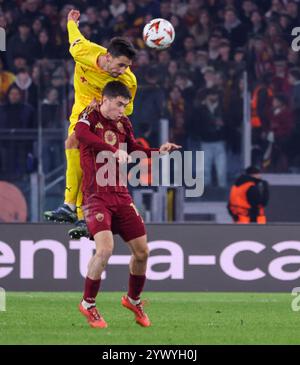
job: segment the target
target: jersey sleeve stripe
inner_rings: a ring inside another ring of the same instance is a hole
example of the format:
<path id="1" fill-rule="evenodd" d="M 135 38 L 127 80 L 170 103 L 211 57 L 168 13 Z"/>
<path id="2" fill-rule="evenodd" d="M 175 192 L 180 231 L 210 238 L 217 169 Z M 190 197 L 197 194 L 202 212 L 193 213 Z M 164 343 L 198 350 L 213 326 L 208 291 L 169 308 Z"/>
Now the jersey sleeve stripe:
<path id="1" fill-rule="evenodd" d="M 89 126 L 90 126 L 90 122 L 84 119 L 81 119 L 77 122 L 81 122 L 87 124 Z"/>

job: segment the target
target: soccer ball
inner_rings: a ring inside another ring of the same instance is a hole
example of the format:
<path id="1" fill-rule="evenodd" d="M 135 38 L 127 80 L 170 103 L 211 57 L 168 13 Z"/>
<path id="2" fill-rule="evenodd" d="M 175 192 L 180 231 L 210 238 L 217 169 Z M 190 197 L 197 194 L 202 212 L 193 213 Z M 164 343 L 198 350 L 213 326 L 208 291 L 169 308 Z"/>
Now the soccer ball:
<path id="1" fill-rule="evenodd" d="M 175 38 L 175 32 L 173 27 L 171 23 L 164 19 L 160 18 L 156 18 L 151 20 L 150 22 L 146 24 L 143 30 L 143 38 L 146 45 L 151 48 L 160 49 L 164 49 L 170 47 Z"/>

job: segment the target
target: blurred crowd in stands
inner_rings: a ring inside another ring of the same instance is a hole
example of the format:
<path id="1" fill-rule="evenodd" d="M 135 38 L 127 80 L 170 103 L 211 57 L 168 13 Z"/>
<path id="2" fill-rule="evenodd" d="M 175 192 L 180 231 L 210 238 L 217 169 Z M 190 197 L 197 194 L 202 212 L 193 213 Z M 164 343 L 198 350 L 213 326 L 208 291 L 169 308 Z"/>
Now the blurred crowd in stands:
<path id="1" fill-rule="evenodd" d="M 0 129 L 37 128 L 39 119 L 44 128 L 65 128 L 73 99 L 72 79 L 73 61 L 68 51 L 67 14 L 72 7 L 81 11 L 80 30 L 87 39 L 105 46 L 110 38 L 117 35 L 129 37 L 139 51 L 133 68 L 138 80 L 138 91 L 135 102 L 135 109 L 132 119 L 137 136 L 144 137 L 153 145 L 158 145 L 159 118 L 168 118 L 170 122 L 170 139 L 190 150 L 203 150 L 205 154 L 206 185 L 213 184 L 223 187 L 227 186 L 229 179 L 239 174 L 241 165 L 244 80 L 243 73 L 247 71 L 251 96 L 252 151 L 253 163 L 260 166 L 267 172 L 300 172 L 300 72 L 299 53 L 292 49 L 292 29 L 300 25 L 300 2 L 285 0 L 170 0 L 163 1 L 149 0 L 68 0 L 0 0 L 0 26 L 6 30 L 7 52 L 0 52 Z M 171 48 L 161 51 L 147 49 L 142 39 L 142 31 L 146 22 L 157 17 L 169 19 L 175 28 L 176 38 Z M 1 144 L 0 166 L 3 170 L 3 149 L 5 145 Z M 28 153 L 35 154 L 34 147 L 27 143 Z M 46 147 L 56 151 L 52 142 Z M 58 155 L 58 160 L 61 164 L 62 157 Z"/>

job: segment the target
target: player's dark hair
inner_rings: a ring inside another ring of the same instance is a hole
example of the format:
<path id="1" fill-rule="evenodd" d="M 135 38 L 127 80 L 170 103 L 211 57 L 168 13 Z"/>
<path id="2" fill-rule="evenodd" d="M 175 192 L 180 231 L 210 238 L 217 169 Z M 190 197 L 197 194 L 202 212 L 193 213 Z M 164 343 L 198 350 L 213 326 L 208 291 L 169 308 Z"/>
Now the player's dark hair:
<path id="1" fill-rule="evenodd" d="M 112 38 L 107 48 L 108 53 L 109 53 L 114 57 L 126 56 L 128 59 L 132 60 L 135 56 L 137 52 L 131 42 L 126 39 L 122 37 L 116 37 Z"/>
<path id="2" fill-rule="evenodd" d="M 245 174 L 248 175 L 260 174 L 261 172 L 261 170 L 256 166 L 250 166 L 245 169 Z"/>
<path id="3" fill-rule="evenodd" d="M 116 98 L 116 97 L 120 96 L 126 99 L 131 99 L 132 97 L 130 92 L 126 85 L 119 81 L 111 81 L 106 84 L 103 90 L 102 95 L 105 96 L 109 98 Z"/>

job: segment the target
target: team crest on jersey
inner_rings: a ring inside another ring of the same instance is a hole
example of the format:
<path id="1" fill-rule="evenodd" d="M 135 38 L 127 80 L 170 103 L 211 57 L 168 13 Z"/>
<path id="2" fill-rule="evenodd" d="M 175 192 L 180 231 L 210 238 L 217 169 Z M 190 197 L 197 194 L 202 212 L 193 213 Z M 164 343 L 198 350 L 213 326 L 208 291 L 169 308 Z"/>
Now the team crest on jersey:
<path id="1" fill-rule="evenodd" d="M 101 122 L 98 122 L 95 127 L 95 129 L 103 129 L 103 124 L 102 126 Z"/>
<path id="2" fill-rule="evenodd" d="M 100 213 L 97 213 L 95 217 L 97 218 L 95 219 L 99 222 L 102 222 L 104 218 L 104 214 Z"/>
<path id="3" fill-rule="evenodd" d="M 117 127 L 121 133 L 124 133 L 125 132 L 124 127 L 122 122 L 118 122 L 117 125 Z"/>
<path id="4" fill-rule="evenodd" d="M 115 133 L 113 131 L 107 130 L 109 131 L 106 131 L 104 135 L 104 139 L 105 143 L 112 145 L 115 145 L 117 141 L 117 137 Z"/>

